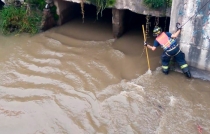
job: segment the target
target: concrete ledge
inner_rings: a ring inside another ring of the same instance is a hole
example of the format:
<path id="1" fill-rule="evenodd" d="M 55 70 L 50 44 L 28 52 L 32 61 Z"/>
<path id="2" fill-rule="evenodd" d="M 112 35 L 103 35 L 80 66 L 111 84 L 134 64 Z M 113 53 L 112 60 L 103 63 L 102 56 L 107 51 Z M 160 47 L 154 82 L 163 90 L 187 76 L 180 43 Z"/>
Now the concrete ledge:
<path id="1" fill-rule="evenodd" d="M 210 72 L 205 70 L 203 70 L 190 66 L 189 67 L 190 71 L 193 78 L 195 78 L 205 80 L 210 81 Z M 182 73 L 182 71 L 178 66 L 177 64 L 173 70 L 176 72 Z"/>
<path id="2" fill-rule="evenodd" d="M 116 4 L 112 7 L 109 8 L 123 9 L 127 9 L 131 11 L 139 14 L 148 15 L 148 14 L 152 16 L 165 16 L 165 10 L 166 12 L 166 16 L 169 17 L 171 16 L 171 8 L 166 9 L 168 10 L 162 9 L 156 10 L 152 10 L 147 7 L 143 4 L 143 0 L 116 0 Z M 67 1 L 72 2 L 79 3 L 82 1 L 80 0 L 64 0 Z M 58 0 L 61 1 L 63 0 Z"/>

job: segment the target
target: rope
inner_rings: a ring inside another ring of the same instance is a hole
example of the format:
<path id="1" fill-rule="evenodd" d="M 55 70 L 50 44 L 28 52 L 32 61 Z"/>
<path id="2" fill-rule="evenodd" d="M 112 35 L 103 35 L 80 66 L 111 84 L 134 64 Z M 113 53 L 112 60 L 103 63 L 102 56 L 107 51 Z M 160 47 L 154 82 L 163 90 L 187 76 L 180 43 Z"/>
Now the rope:
<path id="1" fill-rule="evenodd" d="M 145 50 L 145 46 L 140 56 L 140 59 L 143 55 Z"/>
<path id="2" fill-rule="evenodd" d="M 146 27 L 145 32 L 146 38 L 149 38 L 149 28 L 150 24 L 149 19 L 150 21 L 150 15 L 147 15 L 146 18 Z"/>
<path id="3" fill-rule="evenodd" d="M 196 17 L 198 14 L 200 10 L 201 12 L 201 8 L 202 9 L 206 6 L 209 1 L 210 3 L 210 0 L 204 4 L 197 12 L 196 14 L 191 17 L 189 17 L 191 18 L 182 25 L 180 26 L 182 27 L 190 20 L 194 17 Z"/>

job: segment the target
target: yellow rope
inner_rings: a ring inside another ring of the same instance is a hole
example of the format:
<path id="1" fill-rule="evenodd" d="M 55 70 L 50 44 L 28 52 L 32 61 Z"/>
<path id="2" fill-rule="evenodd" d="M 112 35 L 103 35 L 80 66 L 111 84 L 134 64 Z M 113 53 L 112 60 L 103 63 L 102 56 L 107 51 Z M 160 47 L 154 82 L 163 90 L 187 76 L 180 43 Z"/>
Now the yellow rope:
<path id="1" fill-rule="evenodd" d="M 146 49 L 146 52 L 148 65 L 148 69 L 150 70 L 150 65 L 148 51 L 146 46 L 145 45 Z M 144 38 L 144 42 L 146 42 L 146 37 L 144 27 L 144 25 L 142 25 L 142 27 Z"/>

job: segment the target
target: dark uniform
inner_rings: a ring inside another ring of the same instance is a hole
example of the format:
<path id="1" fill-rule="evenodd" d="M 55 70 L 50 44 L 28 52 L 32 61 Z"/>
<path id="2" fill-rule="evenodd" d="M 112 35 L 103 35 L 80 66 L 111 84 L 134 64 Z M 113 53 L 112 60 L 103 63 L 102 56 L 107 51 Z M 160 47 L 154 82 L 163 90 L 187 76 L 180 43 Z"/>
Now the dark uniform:
<path id="1" fill-rule="evenodd" d="M 156 47 L 161 46 L 163 48 L 164 52 L 163 52 L 161 57 L 162 63 L 162 69 L 163 73 L 168 74 L 169 72 L 169 63 L 172 56 L 174 57 L 174 59 L 179 65 L 185 75 L 190 78 L 191 76 L 188 66 L 185 60 L 185 55 L 180 49 L 180 48 L 175 39 L 171 38 L 171 36 L 172 34 L 168 32 L 162 32 L 162 33 L 158 35 L 154 42 L 154 46 Z"/>

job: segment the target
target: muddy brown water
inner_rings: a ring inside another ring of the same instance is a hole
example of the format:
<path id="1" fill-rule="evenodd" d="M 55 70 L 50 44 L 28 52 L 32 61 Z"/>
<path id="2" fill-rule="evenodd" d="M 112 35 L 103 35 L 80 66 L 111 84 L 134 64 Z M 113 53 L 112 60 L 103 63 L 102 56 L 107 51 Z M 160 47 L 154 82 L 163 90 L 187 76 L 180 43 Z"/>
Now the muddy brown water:
<path id="1" fill-rule="evenodd" d="M 112 35 L 112 31 L 110 23 L 102 22 L 98 23 L 87 19 L 82 24 L 81 19 L 75 19 L 62 26 L 54 28 L 34 36 L 30 36 L 26 34 L 8 37 L 0 36 L 0 134 L 199 134 L 197 126 L 199 125 L 202 129 L 202 134 L 210 134 L 210 92 L 209 81 L 194 78 L 190 79 L 186 79 L 183 74 L 173 71 L 167 76 L 163 74 L 160 69 L 160 56 L 162 51 L 160 47 L 156 52 L 149 51 L 151 71 L 148 71 L 146 56 L 142 44 L 143 42 L 142 31 L 137 29 L 130 30 L 117 40 L 113 39 Z M 150 37 L 149 42 L 154 41 Z"/>

